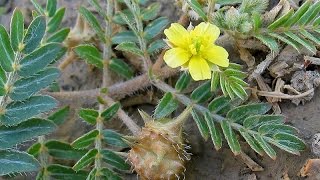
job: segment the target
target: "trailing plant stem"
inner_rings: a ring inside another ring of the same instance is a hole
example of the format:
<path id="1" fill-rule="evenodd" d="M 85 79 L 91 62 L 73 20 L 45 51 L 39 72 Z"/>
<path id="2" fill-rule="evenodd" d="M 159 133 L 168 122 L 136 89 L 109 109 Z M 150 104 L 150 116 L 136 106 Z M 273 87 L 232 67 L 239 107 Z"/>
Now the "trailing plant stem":
<path id="1" fill-rule="evenodd" d="M 154 80 L 153 83 L 155 86 L 165 92 L 169 92 L 173 94 L 176 98 L 179 101 L 187 107 L 191 105 L 193 106 L 193 108 L 202 113 L 209 113 L 213 119 L 215 121 L 219 123 L 226 120 L 227 119 L 217 114 L 210 112 L 210 110 L 209 109 L 194 102 L 189 98 L 186 96 L 182 94 L 180 94 L 173 88 L 167 84 L 162 81 L 158 80 Z M 234 130 L 239 131 L 243 128 L 247 130 L 248 133 L 252 134 L 261 135 L 257 132 L 249 129 L 247 129 L 240 124 L 234 122 L 230 122 L 229 120 L 229 122 L 231 126 Z M 275 144 L 275 142 L 273 139 L 266 136 L 263 136 L 264 139 L 273 144 Z"/>
<path id="2" fill-rule="evenodd" d="M 105 33 L 106 41 L 104 45 L 103 54 L 103 77 L 102 88 L 107 88 L 110 84 L 111 86 L 111 79 L 109 70 L 108 66 L 112 55 L 111 43 L 112 31 L 112 24 L 111 24 L 113 13 L 113 0 L 109 0 L 108 2 L 107 0 L 107 11 L 106 26 Z M 103 148 L 102 145 L 102 132 L 104 127 L 103 123 L 103 119 L 99 116 L 97 119 L 96 125 L 96 129 L 99 133 L 95 141 L 95 148 L 97 149 L 98 153 L 95 158 L 95 167 L 98 173 L 96 175 L 96 179 L 100 179 L 100 176 L 98 176 L 99 172 L 102 168 L 102 161 L 101 152 Z M 105 104 L 100 104 L 99 107 L 99 114 L 101 115 L 105 108 Z"/>

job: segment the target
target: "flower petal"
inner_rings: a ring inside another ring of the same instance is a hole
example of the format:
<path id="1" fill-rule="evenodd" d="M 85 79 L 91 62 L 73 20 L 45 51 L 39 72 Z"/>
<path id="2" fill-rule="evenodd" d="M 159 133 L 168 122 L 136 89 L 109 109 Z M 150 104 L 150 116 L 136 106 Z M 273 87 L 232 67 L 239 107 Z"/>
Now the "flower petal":
<path id="1" fill-rule="evenodd" d="M 224 48 L 219 46 L 213 45 L 206 49 L 202 54 L 205 59 L 219 66 L 224 67 L 228 67 L 229 65 L 228 53 Z"/>
<path id="2" fill-rule="evenodd" d="M 164 30 L 164 34 L 166 35 L 170 42 L 171 43 L 176 46 L 181 47 L 187 49 L 190 43 L 190 41 L 189 32 L 181 25 L 177 23 L 172 23 L 170 27 L 170 28 Z"/>
<path id="3" fill-rule="evenodd" d="M 206 40 L 211 43 L 214 43 L 217 38 L 219 37 L 220 33 L 220 31 L 218 27 L 210 23 L 207 23 L 203 22 L 201 23 L 195 27 L 195 29 L 191 31 L 191 35 L 194 36 L 201 36 L 205 37 Z"/>
<path id="4" fill-rule="evenodd" d="M 173 68 L 175 68 L 184 64 L 189 60 L 192 55 L 192 54 L 185 50 L 181 48 L 173 48 L 167 51 L 166 51 L 163 58 L 167 65 Z"/>
<path id="5" fill-rule="evenodd" d="M 209 66 L 205 59 L 204 59 L 199 56 L 193 56 L 190 61 L 189 64 L 189 71 L 192 77 L 195 81 L 207 79 L 210 79 L 211 77 L 211 71 Z"/>

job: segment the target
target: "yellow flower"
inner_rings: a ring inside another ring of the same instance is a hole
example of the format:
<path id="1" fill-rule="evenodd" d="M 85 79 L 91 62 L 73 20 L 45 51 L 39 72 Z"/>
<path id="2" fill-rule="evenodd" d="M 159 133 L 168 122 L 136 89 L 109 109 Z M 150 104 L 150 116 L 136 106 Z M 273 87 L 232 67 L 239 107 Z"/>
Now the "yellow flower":
<path id="1" fill-rule="evenodd" d="M 211 70 L 216 65 L 223 67 L 228 67 L 229 65 L 228 52 L 222 47 L 218 46 L 214 44 L 215 40 L 219 37 L 220 33 L 219 28 L 214 25 L 207 23 L 202 22 L 191 31 L 186 30 L 183 26 L 177 23 L 171 24 L 170 28 L 166 29 L 164 32 L 167 37 L 169 44 L 172 48 L 167 51 L 164 56 L 164 60 L 170 67 L 175 68 L 180 66 L 188 68 L 189 71 L 193 79 L 197 81 L 211 78 Z"/>

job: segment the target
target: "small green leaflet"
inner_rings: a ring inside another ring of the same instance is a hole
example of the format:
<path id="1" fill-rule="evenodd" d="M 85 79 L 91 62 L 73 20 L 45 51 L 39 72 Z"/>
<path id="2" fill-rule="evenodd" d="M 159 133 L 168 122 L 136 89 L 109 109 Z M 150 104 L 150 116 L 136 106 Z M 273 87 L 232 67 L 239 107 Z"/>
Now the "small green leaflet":
<path id="1" fill-rule="evenodd" d="M 59 52 L 63 51 L 64 49 L 61 44 L 55 43 L 50 43 L 34 51 L 30 54 L 26 56 L 22 59 L 20 63 L 21 67 L 19 71 L 18 72 L 19 75 L 23 77 L 27 77 L 33 75 L 43 69 L 50 63 L 55 60 Z"/>
<path id="2" fill-rule="evenodd" d="M 31 119 L 27 121 L 23 122 L 18 125 L 13 127 L 9 127 L 1 126 L 0 129 L 0 149 L 5 149 L 10 148 L 16 145 L 25 141 L 41 135 L 44 135 L 54 131 L 56 127 L 52 122 L 47 120 L 35 118 L 36 119 Z"/>
<path id="3" fill-rule="evenodd" d="M 193 109 L 191 113 L 193 118 L 196 123 L 201 135 L 205 140 L 206 142 L 209 137 L 209 129 L 206 122 L 202 116 L 200 115 Z"/>
<path id="4" fill-rule="evenodd" d="M 86 155 L 87 150 L 81 150 L 73 148 L 70 144 L 63 142 L 55 140 L 51 140 L 47 142 L 46 141 L 45 145 L 48 150 L 49 155 L 50 155 L 56 158 L 61 159 L 79 160 L 85 153 Z"/>
<path id="5" fill-rule="evenodd" d="M 173 94 L 169 92 L 167 92 L 160 101 L 160 102 L 157 106 L 154 113 L 155 119 L 160 119 L 165 117 L 172 113 L 173 111 L 177 109 L 178 105 L 178 101 L 174 98 Z"/>
<path id="6" fill-rule="evenodd" d="M 240 154 L 241 150 L 241 148 L 238 140 L 235 133 L 234 132 L 230 124 L 227 120 L 223 120 L 220 124 L 223 131 L 223 133 L 232 152 L 236 155 Z"/>
<path id="7" fill-rule="evenodd" d="M 95 47 L 91 45 L 80 45 L 76 47 L 75 46 L 74 50 L 77 55 L 81 58 L 85 60 L 88 64 L 91 64 L 97 67 L 102 69 L 103 68 L 103 64 L 102 55 L 100 51 Z"/>
<path id="8" fill-rule="evenodd" d="M 105 121 L 111 120 L 116 114 L 120 108 L 121 104 L 117 102 L 118 103 L 115 103 L 109 107 L 104 111 L 101 113 L 101 117 L 104 118 Z"/>
<path id="9" fill-rule="evenodd" d="M 114 152 L 110 150 L 104 149 L 106 150 L 102 150 L 101 153 L 103 157 L 104 162 L 120 170 L 127 171 L 125 170 L 130 170 L 130 168 L 131 166 L 125 162 L 125 160 L 123 159 L 118 155 Z"/>
<path id="10" fill-rule="evenodd" d="M 1 67 L 7 72 L 13 71 L 12 64 L 14 60 L 14 52 L 10 44 L 9 36 L 4 26 L 0 25 L 0 57 L 1 55 L 0 63 Z"/>
<path id="11" fill-rule="evenodd" d="M 12 16 L 10 27 L 10 35 L 12 48 L 16 51 L 17 51 L 20 43 L 22 43 L 24 30 L 24 18 L 22 13 L 19 9 L 15 9 Z"/>
<path id="12" fill-rule="evenodd" d="M 24 47 L 23 51 L 27 54 L 31 53 L 34 50 L 38 47 L 45 33 L 46 27 L 46 20 L 44 16 L 38 16 L 31 22 L 24 37 L 23 41 Z"/>
<path id="13" fill-rule="evenodd" d="M 93 109 L 81 109 L 78 114 L 79 114 L 80 117 L 85 121 L 90 124 L 95 125 L 98 117 L 99 116 L 99 112 Z"/>
<path id="14" fill-rule="evenodd" d="M 95 157 L 98 152 L 98 150 L 96 149 L 92 149 L 86 153 L 73 167 L 72 169 L 76 171 L 82 170 L 84 168 L 94 161 Z"/>
<path id="15" fill-rule="evenodd" d="M 89 146 L 93 143 L 97 136 L 98 136 L 99 132 L 98 130 L 93 130 L 85 134 L 78 138 L 71 144 L 72 146 L 73 147 L 77 149 L 83 149 Z"/>
<path id="16" fill-rule="evenodd" d="M 10 98 L 17 101 L 21 100 L 20 101 L 30 97 L 32 95 L 51 84 L 55 79 L 57 79 L 60 74 L 59 70 L 56 68 L 48 68 L 42 71 L 41 71 L 33 76 L 26 78 L 22 78 L 15 82 L 13 86 L 13 92 L 9 94 Z"/>
<path id="17" fill-rule="evenodd" d="M 37 160 L 32 156 L 24 152 L 22 152 L 14 150 L 0 150 L 0 176 L 15 173 L 29 172 L 38 170 L 39 166 L 39 164 Z"/>
<path id="18" fill-rule="evenodd" d="M 59 28 L 65 13 L 65 8 L 60 8 L 50 20 L 49 19 L 48 26 L 48 30 L 46 30 L 50 33 L 54 33 Z"/>
<path id="19" fill-rule="evenodd" d="M 0 118 L 0 122 L 6 126 L 10 126 L 18 124 L 40 113 L 46 112 L 52 109 L 56 106 L 56 100 L 49 96 L 34 96 L 26 100 L 17 102 L 13 102 L 7 105 L 5 114 L 1 115 Z"/>

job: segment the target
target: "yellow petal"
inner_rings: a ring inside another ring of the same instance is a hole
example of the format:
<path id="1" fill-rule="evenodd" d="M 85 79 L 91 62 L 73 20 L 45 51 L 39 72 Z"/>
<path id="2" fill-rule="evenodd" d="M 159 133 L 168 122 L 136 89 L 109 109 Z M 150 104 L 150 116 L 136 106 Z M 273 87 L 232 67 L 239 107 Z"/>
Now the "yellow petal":
<path id="1" fill-rule="evenodd" d="M 207 60 L 219 66 L 224 67 L 228 67 L 229 65 L 228 53 L 224 48 L 219 46 L 214 45 L 207 48 L 203 53 L 202 51 L 202 56 Z"/>
<path id="2" fill-rule="evenodd" d="M 210 23 L 207 23 L 203 22 L 201 23 L 195 27 L 195 29 L 191 31 L 191 35 L 194 36 L 202 36 L 211 43 L 214 43 L 217 38 L 219 37 L 220 33 L 220 31 L 218 27 Z"/>
<path id="3" fill-rule="evenodd" d="M 192 77 L 195 81 L 207 79 L 210 79 L 211 77 L 211 71 L 209 66 L 205 59 L 204 59 L 199 56 L 193 56 L 190 61 L 189 64 L 189 71 Z"/>
<path id="4" fill-rule="evenodd" d="M 170 27 L 170 28 L 164 30 L 164 33 L 172 44 L 179 47 L 186 48 L 187 50 L 189 43 L 190 45 L 190 40 L 189 33 L 183 26 L 177 23 L 172 23 Z"/>
<path id="5" fill-rule="evenodd" d="M 173 48 L 165 52 L 164 57 L 163 56 L 165 63 L 166 61 L 167 65 L 173 68 L 179 67 L 180 66 L 184 64 L 189 60 L 192 55 L 192 54 L 185 50 L 181 48 Z"/>

